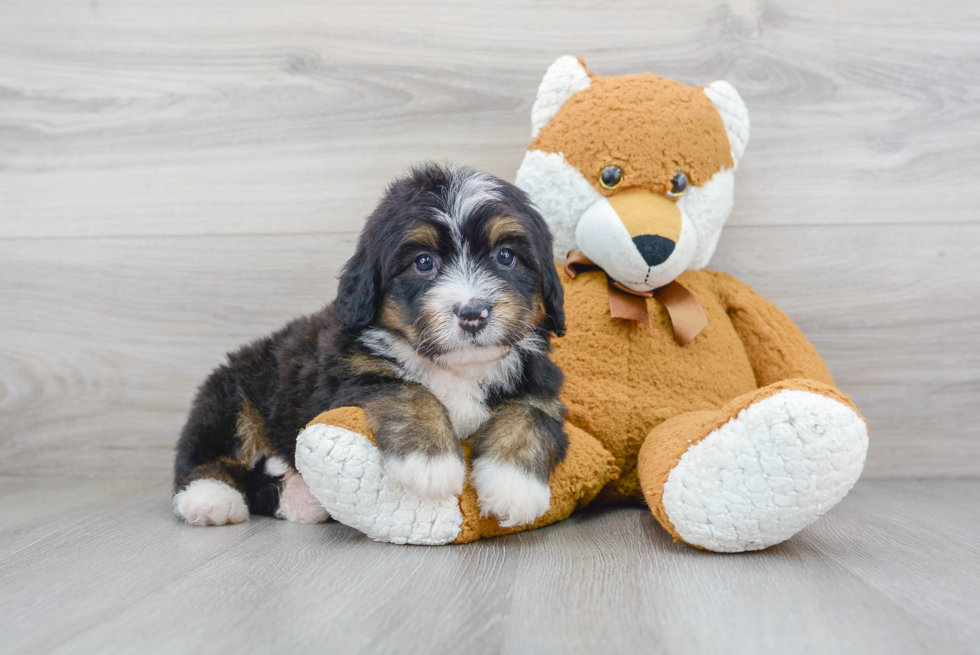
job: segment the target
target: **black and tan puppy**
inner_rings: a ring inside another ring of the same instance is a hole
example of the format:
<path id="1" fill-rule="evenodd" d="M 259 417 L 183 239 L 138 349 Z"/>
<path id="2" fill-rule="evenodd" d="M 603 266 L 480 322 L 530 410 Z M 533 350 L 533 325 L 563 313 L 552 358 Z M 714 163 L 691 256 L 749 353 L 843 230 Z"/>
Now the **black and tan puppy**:
<path id="1" fill-rule="evenodd" d="M 343 405 L 364 408 L 391 476 L 422 497 L 439 498 L 460 494 L 466 474 L 460 440 L 469 440 L 474 450 L 472 481 L 483 511 L 508 526 L 530 523 L 549 508 L 548 472 L 565 456 L 564 409 L 558 397 L 562 380 L 560 371 L 548 358 L 550 334 L 563 332 L 562 288 L 553 266 L 551 234 L 522 191 L 508 183 L 468 169 L 427 165 L 392 184 L 366 224 L 355 252 L 342 273 L 335 303 L 235 352 L 202 384 L 176 449 L 174 509 L 187 522 L 202 526 L 246 521 L 250 511 L 300 522 L 319 522 L 328 518 L 293 467 L 297 433 L 318 413 Z"/>

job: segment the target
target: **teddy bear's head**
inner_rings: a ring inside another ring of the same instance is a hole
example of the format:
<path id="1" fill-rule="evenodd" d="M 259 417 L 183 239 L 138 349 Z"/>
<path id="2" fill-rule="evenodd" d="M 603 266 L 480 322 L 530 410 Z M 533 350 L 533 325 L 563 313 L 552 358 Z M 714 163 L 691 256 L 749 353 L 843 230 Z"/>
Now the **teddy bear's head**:
<path id="1" fill-rule="evenodd" d="M 617 282 L 637 292 L 651 291 L 672 281 L 684 271 L 707 266 L 733 203 L 734 171 L 748 141 L 749 121 L 746 107 L 733 86 L 721 80 L 704 87 L 693 87 L 649 74 L 600 78 L 587 70 L 582 60 L 566 56 L 555 61 L 545 74 L 532 109 L 532 141 L 516 176 L 516 184 L 528 193 L 550 225 L 555 238 L 555 259 L 563 263 L 571 250 L 581 252 Z"/>

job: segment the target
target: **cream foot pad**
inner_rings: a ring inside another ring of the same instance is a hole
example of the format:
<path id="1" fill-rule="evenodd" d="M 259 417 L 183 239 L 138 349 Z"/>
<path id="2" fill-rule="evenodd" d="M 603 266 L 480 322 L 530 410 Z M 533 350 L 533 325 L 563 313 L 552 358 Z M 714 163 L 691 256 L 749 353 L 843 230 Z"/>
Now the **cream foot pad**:
<path id="1" fill-rule="evenodd" d="M 313 494 L 333 518 L 364 533 L 374 540 L 402 544 L 441 545 L 455 541 L 461 532 L 462 516 L 458 498 L 452 497 L 439 502 L 424 500 L 403 488 L 385 475 L 380 452 L 364 435 L 333 425 L 312 424 L 297 437 L 296 464 Z"/>
<path id="2" fill-rule="evenodd" d="M 717 552 L 755 551 L 782 542 L 816 520 L 843 499 L 861 475 L 868 446 L 867 425 L 852 408 L 827 396 L 798 390 L 785 390 L 747 407 L 687 451 L 673 469 L 664 485 L 663 506 L 671 523 L 685 542 Z"/>

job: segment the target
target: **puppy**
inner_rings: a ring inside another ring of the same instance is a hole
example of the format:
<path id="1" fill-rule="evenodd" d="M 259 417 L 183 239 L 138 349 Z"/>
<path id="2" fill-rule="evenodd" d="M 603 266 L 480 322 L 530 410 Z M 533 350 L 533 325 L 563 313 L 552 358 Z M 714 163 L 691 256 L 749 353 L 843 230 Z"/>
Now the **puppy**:
<path id="1" fill-rule="evenodd" d="M 355 252 L 341 274 L 337 300 L 316 314 L 294 320 L 282 329 L 235 352 L 201 385 L 176 449 L 174 510 L 191 525 L 218 525 L 246 521 L 250 512 L 310 523 L 328 519 L 294 468 L 296 434 L 319 413 L 339 406 L 359 406 L 365 411 L 390 475 L 419 496 L 438 500 L 462 493 L 466 470 L 460 441 L 468 439 L 473 451 L 472 481 L 484 515 L 494 515 L 503 527 L 530 523 L 547 511 L 550 503 L 549 473 L 566 455 L 565 408 L 559 400 L 562 372 L 548 359 L 550 335 L 564 332 L 562 287 L 552 262 L 552 240 L 548 227 L 522 191 L 499 179 L 468 169 L 429 164 L 392 183 L 364 227 Z"/>

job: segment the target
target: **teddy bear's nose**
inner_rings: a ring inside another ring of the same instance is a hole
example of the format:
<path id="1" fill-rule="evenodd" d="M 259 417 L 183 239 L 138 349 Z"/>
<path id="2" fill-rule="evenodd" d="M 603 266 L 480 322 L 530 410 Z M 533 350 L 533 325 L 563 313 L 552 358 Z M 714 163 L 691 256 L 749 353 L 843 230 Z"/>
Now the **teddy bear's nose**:
<path id="1" fill-rule="evenodd" d="M 638 235 L 632 239 L 634 244 L 648 266 L 656 266 L 666 261 L 675 249 L 675 242 L 665 237 L 657 235 Z"/>

